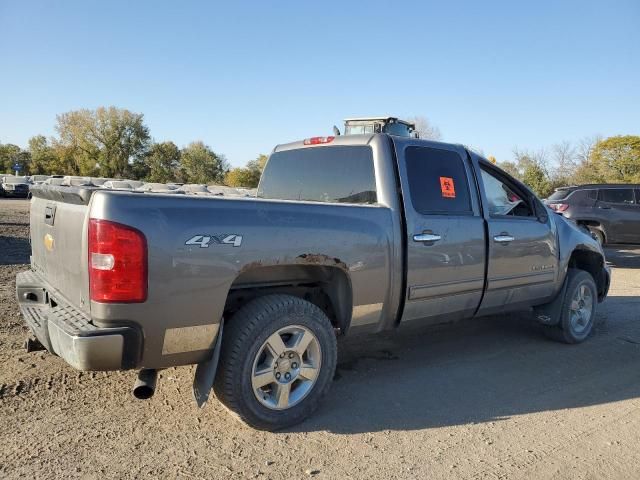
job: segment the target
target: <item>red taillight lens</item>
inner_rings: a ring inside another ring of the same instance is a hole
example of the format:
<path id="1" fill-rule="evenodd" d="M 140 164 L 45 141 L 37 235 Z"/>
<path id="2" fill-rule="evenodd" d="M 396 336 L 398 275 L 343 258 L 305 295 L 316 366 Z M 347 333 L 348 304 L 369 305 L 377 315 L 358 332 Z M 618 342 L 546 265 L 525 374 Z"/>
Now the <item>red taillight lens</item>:
<path id="1" fill-rule="evenodd" d="M 553 210 L 557 212 L 563 212 L 567 210 L 569 206 L 570 205 L 566 204 L 557 203 L 555 204 L 549 204 L 549 207 Z"/>
<path id="2" fill-rule="evenodd" d="M 304 140 L 304 145 L 313 145 L 324 144 L 332 142 L 335 138 L 334 136 L 328 136 L 326 137 L 312 137 Z"/>
<path id="3" fill-rule="evenodd" d="M 140 231 L 128 226 L 105 220 L 89 219 L 88 250 L 90 296 L 92 301 L 108 303 L 124 303 L 145 302 L 147 295 L 147 249 L 146 238 Z"/>

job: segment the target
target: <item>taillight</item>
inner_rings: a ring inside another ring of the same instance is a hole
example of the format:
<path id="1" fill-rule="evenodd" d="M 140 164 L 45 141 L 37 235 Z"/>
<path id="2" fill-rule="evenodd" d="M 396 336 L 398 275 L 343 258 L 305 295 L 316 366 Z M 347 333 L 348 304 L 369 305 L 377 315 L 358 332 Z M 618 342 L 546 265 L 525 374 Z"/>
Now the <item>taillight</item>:
<path id="1" fill-rule="evenodd" d="M 557 212 L 563 212 L 567 210 L 569 206 L 568 204 L 554 203 L 556 204 L 549 204 L 549 207 L 553 210 Z"/>
<path id="2" fill-rule="evenodd" d="M 145 302 L 147 295 L 147 246 L 145 236 L 138 230 L 128 226 L 105 220 L 89 219 L 88 250 L 90 296 L 92 301 L 108 303 L 128 303 Z"/>
<path id="3" fill-rule="evenodd" d="M 304 145 L 313 145 L 324 144 L 332 142 L 335 138 L 334 136 L 329 136 L 325 137 L 314 137 L 308 138 L 304 140 Z"/>

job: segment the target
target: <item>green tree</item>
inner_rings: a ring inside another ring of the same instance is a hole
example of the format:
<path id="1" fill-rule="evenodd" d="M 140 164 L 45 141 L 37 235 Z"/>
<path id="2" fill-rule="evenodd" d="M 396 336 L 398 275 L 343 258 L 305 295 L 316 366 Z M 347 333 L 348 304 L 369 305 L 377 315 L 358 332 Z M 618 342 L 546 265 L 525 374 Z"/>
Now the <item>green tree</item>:
<path id="1" fill-rule="evenodd" d="M 44 135 L 37 135 L 29 139 L 29 150 L 31 157 L 31 163 L 30 174 L 52 174 L 56 173 L 58 161 L 56 151 Z"/>
<path id="2" fill-rule="evenodd" d="M 597 142 L 590 153 L 589 157 L 578 169 L 577 176 L 582 183 L 640 183 L 640 136 L 627 135 L 610 137 Z"/>
<path id="3" fill-rule="evenodd" d="M 233 168 L 225 175 L 224 184 L 233 187 L 239 187 L 254 188 L 258 185 L 259 179 L 259 175 L 256 179 L 255 171 L 248 168 Z"/>
<path id="4" fill-rule="evenodd" d="M 95 110 L 84 109 L 65 113 L 57 116 L 57 122 L 56 129 L 59 135 L 58 146 L 64 148 L 65 154 L 73 157 L 74 170 L 83 175 L 100 175 L 110 177 L 124 177 L 132 174 L 132 163 L 145 155 L 150 142 L 149 130 L 143 122 L 143 115 L 131 112 L 125 109 L 120 109 L 113 107 L 100 107 Z"/>
<path id="5" fill-rule="evenodd" d="M 264 169 L 265 166 L 268 159 L 268 155 L 263 154 L 259 154 L 257 158 L 248 162 L 246 167 L 251 170 L 259 171 L 261 174 Z"/>
<path id="6" fill-rule="evenodd" d="M 154 143 L 151 147 L 145 159 L 145 163 L 149 170 L 146 179 L 151 182 L 155 182 L 164 183 L 176 181 L 176 176 L 180 166 L 180 151 L 176 145 L 170 141 L 159 143 Z"/>
<path id="7" fill-rule="evenodd" d="M 553 192 L 553 188 L 546 172 L 540 165 L 534 162 L 532 162 L 525 166 L 522 177 L 522 182 L 529 186 L 536 194 L 542 198 L 546 198 Z"/>
<path id="8" fill-rule="evenodd" d="M 225 184 L 234 187 L 240 187 L 253 188 L 257 187 L 263 170 L 269 156 L 261 154 L 255 159 L 248 162 L 245 168 L 234 168 L 227 173 L 225 177 Z"/>
<path id="9" fill-rule="evenodd" d="M 0 144 L 0 173 L 15 173 L 14 167 L 15 163 L 21 166 L 19 173 L 21 175 L 29 175 L 30 171 L 31 157 L 28 151 L 22 150 L 19 146 L 11 144 Z"/>
<path id="10" fill-rule="evenodd" d="M 193 142 L 183 149 L 181 153 L 181 165 L 180 169 L 182 178 L 186 183 L 197 183 L 206 184 L 211 183 L 222 184 L 225 176 L 228 170 L 227 162 L 224 156 L 216 154 L 209 146 L 205 145 L 201 140 L 197 142 Z"/>

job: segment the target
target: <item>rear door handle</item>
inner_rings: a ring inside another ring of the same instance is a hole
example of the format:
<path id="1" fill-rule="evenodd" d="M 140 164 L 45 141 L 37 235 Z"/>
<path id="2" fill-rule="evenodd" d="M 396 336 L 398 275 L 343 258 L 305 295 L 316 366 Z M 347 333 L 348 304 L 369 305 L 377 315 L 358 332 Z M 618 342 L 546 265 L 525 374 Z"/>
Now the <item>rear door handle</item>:
<path id="1" fill-rule="evenodd" d="M 420 233 L 422 234 L 417 234 L 413 236 L 413 240 L 416 242 L 435 242 L 441 240 L 441 236 L 436 234 L 426 233 Z"/>
<path id="2" fill-rule="evenodd" d="M 502 233 L 502 234 L 494 236 L 493 238 L 495 242 L 500 243 L 508 243 L 514 241 L 515 239 L 514 237 L 508 234 Z"/>

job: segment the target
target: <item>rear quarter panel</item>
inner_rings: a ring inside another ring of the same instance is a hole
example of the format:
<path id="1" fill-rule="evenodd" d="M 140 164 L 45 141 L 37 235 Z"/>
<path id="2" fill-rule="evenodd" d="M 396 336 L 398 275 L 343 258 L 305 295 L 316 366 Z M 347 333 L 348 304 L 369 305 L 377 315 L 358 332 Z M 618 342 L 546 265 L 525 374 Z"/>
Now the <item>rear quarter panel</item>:
<path id="1" fill-rule="evenodd" d="M 382 206 L 366 206 L 277 201 L 257 199 L 232 199 L 133 194 L 122 192 L 95 192 L 90 205 L 90 217 L 118 222 L 138 228 L 147 237 L 149 265 L 148 301 L 138 304 L 107 304 L 91 303 L 91 316 L 98 325 L 107 326 L 132 322 L 141 327 L 144 335 L 144 345 L 141 366 L 154 368 L 199 362 L 208 355 L 208 351 L 187 352 L 163 355 L 163 343 L 166 329 L 219 323 L 230 287 L 238 275 L 251 269 L 277 265 L 323 264 L 342 269 L 350 279 L 354 306 L 380 304 L 389 301 L 394 249 L 394 220 L 390 209 Z M 212 243 L 207 249 L 196 245 L 185 245 L 186 241 L 197 235 L 219 236 L 224 234 L 242 235 L 241 246 Z"/>

